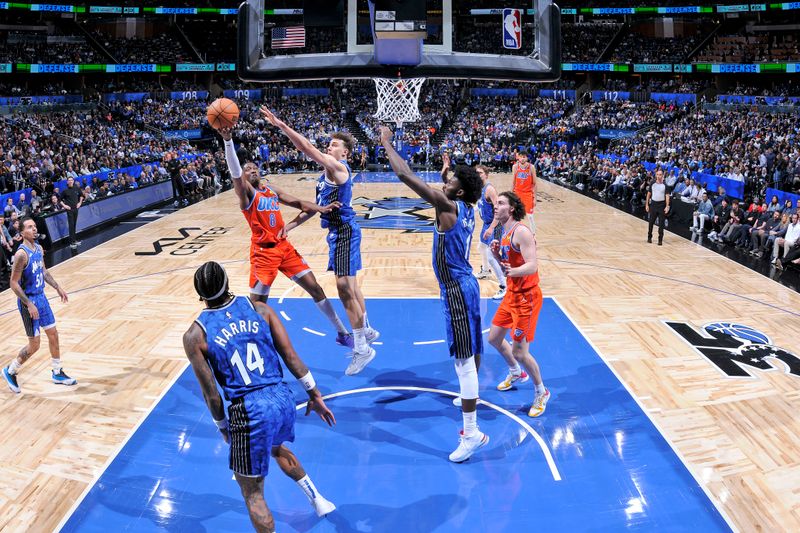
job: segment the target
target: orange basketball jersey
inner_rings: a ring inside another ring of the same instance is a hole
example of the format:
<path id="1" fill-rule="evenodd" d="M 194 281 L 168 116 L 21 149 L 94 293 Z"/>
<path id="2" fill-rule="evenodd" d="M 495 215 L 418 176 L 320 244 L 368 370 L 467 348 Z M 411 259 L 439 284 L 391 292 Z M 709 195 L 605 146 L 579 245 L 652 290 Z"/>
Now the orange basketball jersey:
<path id="1" fill-rule="evenodd" d="M 259 245 L 275 244 L 286 239 L 277 237 L 284 224 L 282 217 L 278 197 L 269 187 L 257 190 L 248 208 L 243 210 L 243 214 L 249 225 L 252 233 L 251 240 L 252 244 Z"/>
<path id="2" fill-rule="evenodd" d="M 507 232 L 503 234 L 500 245 L 501 257 L 503 262 L 507 262 L 512 268 L 522 266 L 525 262 L 520 250 L 514 247 L 512 241 L 514 233 L 521 224 L 520 222 L 516 222 L 512 228 Z M 511 276 L 507 277 L 507 287 L 510 292 L 520 292 L 529 291 L 539 284 L 539 277 L 538 272 L 531 275 L 520 277 Z M 534 246 L 535 244 L 535 235 L 534 237 Z"/>
<path id="3" fill-rule="evenodd" d="M 513 192 L 519 196 L 526 208 L 527 213 L 533 213 L 535 198 L 535 185 L 534 168 L 529 162 L 524 168 L 517 163 L 513 178 Z"/>

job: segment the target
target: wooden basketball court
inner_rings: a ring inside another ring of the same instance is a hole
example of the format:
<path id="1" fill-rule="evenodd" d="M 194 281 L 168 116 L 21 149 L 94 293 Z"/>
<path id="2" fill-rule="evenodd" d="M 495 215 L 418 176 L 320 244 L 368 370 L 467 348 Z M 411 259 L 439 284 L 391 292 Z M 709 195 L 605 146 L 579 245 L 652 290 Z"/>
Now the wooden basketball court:
<path id="1" fill-rule="evenodd" d="M 745 323 L 769 335 L 773 345 L 800 353 L 800 295 L 711 251 L 668 233 L 663 247 L 645 243 L 646 222 L 573 192 L 540 180 L 536 215 L 543 294 L 555 297 L 656 424 L 733 527 L 743 531 L 800 531 L 800 392 L 800 376 L 790 375 L 779 361 L 769 358 L 777 370 L 770 372 L 747 368 L 752 377 L 728 378 L 664 322 L 685 322 L 697 329 L 711 322 Z M 50 531 L 58 526 L 187 364 L 180 337 L 201 308 L 192 286 L 193 269 L 212 258 L 226 265 L 234 292 L 247 294 L 249 233 L 231 190 L 142 227 L 50 269 L 71 298 L 68 304 L 52 301 L 60 332 L 64 369 L 79 381 L 77 387 L 60 387 L 50 382 L 46 342 L 19 374 L 23 393 L 16 396 L 3 387 L 0 420 L 6 432 L 0 447 L 0 531 Z M 365 270 L 360 276 L 365 297 L 438 297 L 438 290 L 430 263 L 431 234 L 365 229 L 362 250 Z M 308 261 L 330 298 L 336 295 L 334 279 L 324 271 L 328 249 L 316 219 L 292 232 L 290 239 Z M 4 366 L 26 341 L 12 292 L 0 294 L 0 351 Z M 356 184 L 353 197 L 414 197 L 402 184 Z M 280 175 L 275 181 L 302 198 L 313 199 L 314 182 Z M 306 296 L 285 278 L 279 276 L 272 295 Z M 497 289 L 495 283 L 481 281 L 482 295 L 489 298 Z M 510 175 L 492 177 L 499 190 L 510 187 Z M 472 266 L 480 264 L 477 246 L 473 245 Z M 486 357 L 497 357 L 487 344 Z M 287 208 L 284 219 L 294 216 Z"/>

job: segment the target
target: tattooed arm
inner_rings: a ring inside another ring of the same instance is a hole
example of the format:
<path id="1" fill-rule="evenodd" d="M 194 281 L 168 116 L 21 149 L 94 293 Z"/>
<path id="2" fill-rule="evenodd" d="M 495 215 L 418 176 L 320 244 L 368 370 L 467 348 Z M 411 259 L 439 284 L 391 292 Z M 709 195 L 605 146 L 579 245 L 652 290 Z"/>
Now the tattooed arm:
<path id="1" fill-rule="evenodd" d="M 54 279 L 52 275 L 49 270 L 42 266 L 44 279 L 46 283 L 53 287 L 57 292 L 60 297 L 62 302 L 64 303 L 68 302 L 68 295 L 59 285 Z"/>

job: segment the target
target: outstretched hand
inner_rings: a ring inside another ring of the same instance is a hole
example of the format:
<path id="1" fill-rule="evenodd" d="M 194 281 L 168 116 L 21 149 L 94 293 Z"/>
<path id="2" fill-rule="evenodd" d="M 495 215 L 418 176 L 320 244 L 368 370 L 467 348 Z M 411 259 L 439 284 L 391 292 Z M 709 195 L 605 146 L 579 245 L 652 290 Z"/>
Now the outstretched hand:
<path id="1" fill-rule="evenodd" d="M 448 152 L 444 152 L 442 155 L 443 167 L 445 169 L 449 169 L 451 164 L 450 156 Z"/>
<path id="2" fill-rule="evenodd" d="M 391 143 L 393 138 L 393 133 L 388 127 L 384 126 L 380 126 L 379 129 L 380 138 L 380 142 L 383 144 L 387 143 Z"/>
<path id="3" fill-rule="evenodd" d="M 231 127 L 221 127 L 217 130 L 225 141 L 228 141 L 232 139 L 233 127 L 234 126 L 229 126 Z"/>
<path id="4" fill-rule="evenodd" d="M 318 393 L 314 396 L 309 398 L 306 409 L 305 416 L 308 416 L 312 410 L 318 414 L 320 418 L 330 426 L 332 426 L 336 423 L 334 415 L 325 404 L 322 396 Z"/>
<path id="5" fill-rule="evenodd" d="M 260 106 L 259 110 L 262 115 L 270 124 L 274 126 L 278 127 L 283 123 L 275 115 L 272 111 L 265 106 Z"/>

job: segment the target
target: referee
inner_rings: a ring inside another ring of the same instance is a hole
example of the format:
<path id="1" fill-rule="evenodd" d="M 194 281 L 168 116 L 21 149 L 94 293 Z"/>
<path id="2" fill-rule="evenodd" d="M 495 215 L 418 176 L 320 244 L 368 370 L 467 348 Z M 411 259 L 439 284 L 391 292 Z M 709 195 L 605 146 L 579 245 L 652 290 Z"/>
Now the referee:
<path id="1" fill-rule="evenodd" d="M 666 193 L 666 188 L 662 169 L 657 169 L 655 175 L 655 180 L 648 189 L 645 205 L 645 209 L 649 215 L 649 220 L 647 242 L 652 243 L 653 227 L 657 217 L 659 226 L 658 235 L 658 245 L 662 245 L 663 239 L 666 216 L 670 208 L 670 198 Z"/>

